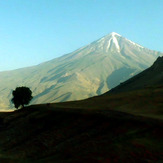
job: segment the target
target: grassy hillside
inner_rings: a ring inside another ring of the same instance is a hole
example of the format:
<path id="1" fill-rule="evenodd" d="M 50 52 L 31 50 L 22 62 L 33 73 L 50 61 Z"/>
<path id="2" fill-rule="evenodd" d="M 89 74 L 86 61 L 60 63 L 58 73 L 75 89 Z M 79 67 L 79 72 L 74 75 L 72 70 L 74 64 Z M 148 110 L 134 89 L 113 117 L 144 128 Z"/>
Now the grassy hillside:
<path id="1" fill-rule="evenodd" d="M 162 138 L 163 120 L 163 102 L 162 98 L 163 92 L 163 88 L 150 88 L 152 89 L 134 91 L 129 93 L 124 93 L 113 95 L 105 95 L 80 101 L 59 103 L 54 104 L 36 105 L 25 108 L 25 109 L 7 113 L 0 113 L 1 122 L 0 131 L 0 149 L 1 153 L 0 158 L 0 162 L 37 162 L 76 163 L 90 162 L 105 163 L 113 163 L 120 162 L 124 163 L 151 162 L 163 162 L 163 142 Z"/>
<path id="2" fill-rule="evenodd" d="M 130 113 L 130 114 L 144 116 L 154 118 L 163 119 L 163 86 L 159 85 L 161 86 L 155 86 L 148 88 L 137 90 L 127 92 L 123 92 L 114 94 L 106 94 L 99 96 L 98 96 L 84 100 L 69 102 L 51 104 L 51 107 L 68 107 L 82 109 L 86 109 L 93 110 L 97 109 L 99 110 L 104 109 L 108 110 L 113 110 Z"/>

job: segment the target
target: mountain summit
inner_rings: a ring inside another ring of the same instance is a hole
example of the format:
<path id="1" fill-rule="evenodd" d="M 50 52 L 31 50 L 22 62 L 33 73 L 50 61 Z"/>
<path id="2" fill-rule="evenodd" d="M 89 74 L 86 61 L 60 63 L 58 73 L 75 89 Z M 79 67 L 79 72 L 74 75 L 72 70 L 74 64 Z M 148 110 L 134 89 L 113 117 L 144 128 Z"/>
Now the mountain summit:
<path id="1" fill-rule="evenodd" d="M 34 98 L 32 102 L 35 104 L 38 103 L 44 103 L 65 101 L 82 99 L 101 94 L 109 90 L 124 81 L 152 65 L 158 56 L 163 55 L 163 53 L 158 52 L 150 50 L 133 42 L 114 32 L 111 33 L 73 52 L 52 60 L 33 67 L 25 68 L 7 72 L 0 72 L 0 108 L 6 109 L 12 107 L 11 103 L 8 102 L 11 98 L 11 92 L 15 87 L 23 85 L 32 88 Z"/>
<path id="2" fill-rule="evenodd" d="M 112 52 L 114 48 L 115 51 L 116 49 L 118 53 L 119 52 L 123 49 L 125 44 L 126 44 L 131 47 L 144 48 L 144 47 L 131 41 L 132 40 L 129 40 L 123 37 L 120 34 L 114 32 L 110 33 L 110 34 L 103 37 L 95 42 L 97 46 L 97 43 L 100 49 L 100 47 L 103 48 L 106 52 L 111 50 Z"/>

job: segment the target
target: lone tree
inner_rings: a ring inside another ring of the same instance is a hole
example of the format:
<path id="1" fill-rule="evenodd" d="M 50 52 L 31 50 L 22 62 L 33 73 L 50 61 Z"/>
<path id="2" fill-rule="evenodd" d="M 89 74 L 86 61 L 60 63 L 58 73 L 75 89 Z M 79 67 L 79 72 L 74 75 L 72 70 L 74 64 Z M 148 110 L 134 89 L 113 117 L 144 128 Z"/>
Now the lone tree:
<path id="1" fill-rule="evenodd" d="M 11 100 L 13 104 L 14 102 L 15 108 L 16 108 L 18 109 L 21 105 L 21 108 L 24 108 L 24 105 L 28 105 L 30 101 L 31 101 L 33 97 L 32 96 L 32 91 L 27 87 L 21 86 L 23 87 L 18 87 L 12 92 L 13 98 Z"/>

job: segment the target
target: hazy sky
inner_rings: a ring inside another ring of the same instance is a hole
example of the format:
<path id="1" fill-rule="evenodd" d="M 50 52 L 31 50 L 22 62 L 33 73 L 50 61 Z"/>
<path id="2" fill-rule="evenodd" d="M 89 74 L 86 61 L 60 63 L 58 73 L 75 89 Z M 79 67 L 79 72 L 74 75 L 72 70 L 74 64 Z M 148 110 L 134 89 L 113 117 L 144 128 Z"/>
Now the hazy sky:
<path id="1" fill-rule="evenodd" d="M 114 31 L 131 40 L 153 50 L 163 51 L 163 0 L 0 0 L 0 71 L 14 69 L 38 64 L 45 61 L 52 59 L 73 51 Z"/>

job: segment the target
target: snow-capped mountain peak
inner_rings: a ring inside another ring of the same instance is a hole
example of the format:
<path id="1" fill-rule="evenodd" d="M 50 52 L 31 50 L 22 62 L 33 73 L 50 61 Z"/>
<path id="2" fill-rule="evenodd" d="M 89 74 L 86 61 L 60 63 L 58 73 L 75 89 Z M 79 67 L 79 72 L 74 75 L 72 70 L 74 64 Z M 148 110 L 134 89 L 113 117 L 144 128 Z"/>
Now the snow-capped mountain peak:
<path id="1" fill-rule="evenodd" d="M 111 32 L 111 33 L 103 37 L 96 42 L 97 43 L 96 45 L 101 48 L 104 49 L 105 49 L 106 53 L 107 52 L 111 51 L 109 50 L 113 51 L 117 51 L 119 53 L 123 47 L 125 43 L 128 47 L 133 47 L 137 48 L 136 47 L 140 49 L 143 49 L 144 47 L 128 39 L 127 39 L 119 34 L 115 32 Z"/>
<path id="2" fill-rule="evenodd" d="M 108 35 L 111 36 L 111 40 L 112 38 L 117 48 L 117 49 L 121 49 L 120 48 L 118 44 L 117 37 L 116 39 L 117 35 L 119 37 L 123 37 L 121 35 L 115 32 L 112 32 Z M 144 47 L 130 40 L 125 38 L 125 39 L 133 45 L 134 45 L 140 48 L 144 48 Z"/>
<path id="3" fill-rule="evenodd" d="M 120 52 L 120 48 L 117 38 L 114 36 L 119 36 L 114 32 L 112 32 L 112 37 L 113 43 L 114 43 L 116 48 L 118 51 L 119 52 Z M 110 40 L 111 40 L 111 39 L 110 38 Z"/>
<path id="4" fill-rule="evenodd" d="M 120 52 L 120 46 L 118 41 L 117 36 L 120 37 L 122 36 L 117 33 L 113 32 L 111 33 L 105 37 L 103 38 L 103 42 L 107 43 L 104 45 L 107 45 L 103 47 L 106 47 L 106 53 L 108 51 L 113 47 L 118 51 L 116 52 Z"/>
<path id="5" fill-rule="evenodd" d="M 117 36 L 121 37 L 121 35 L 115 32 L 111 32 L 110 35 L 112 35 L 114 37 L 115 36 Z"/>

